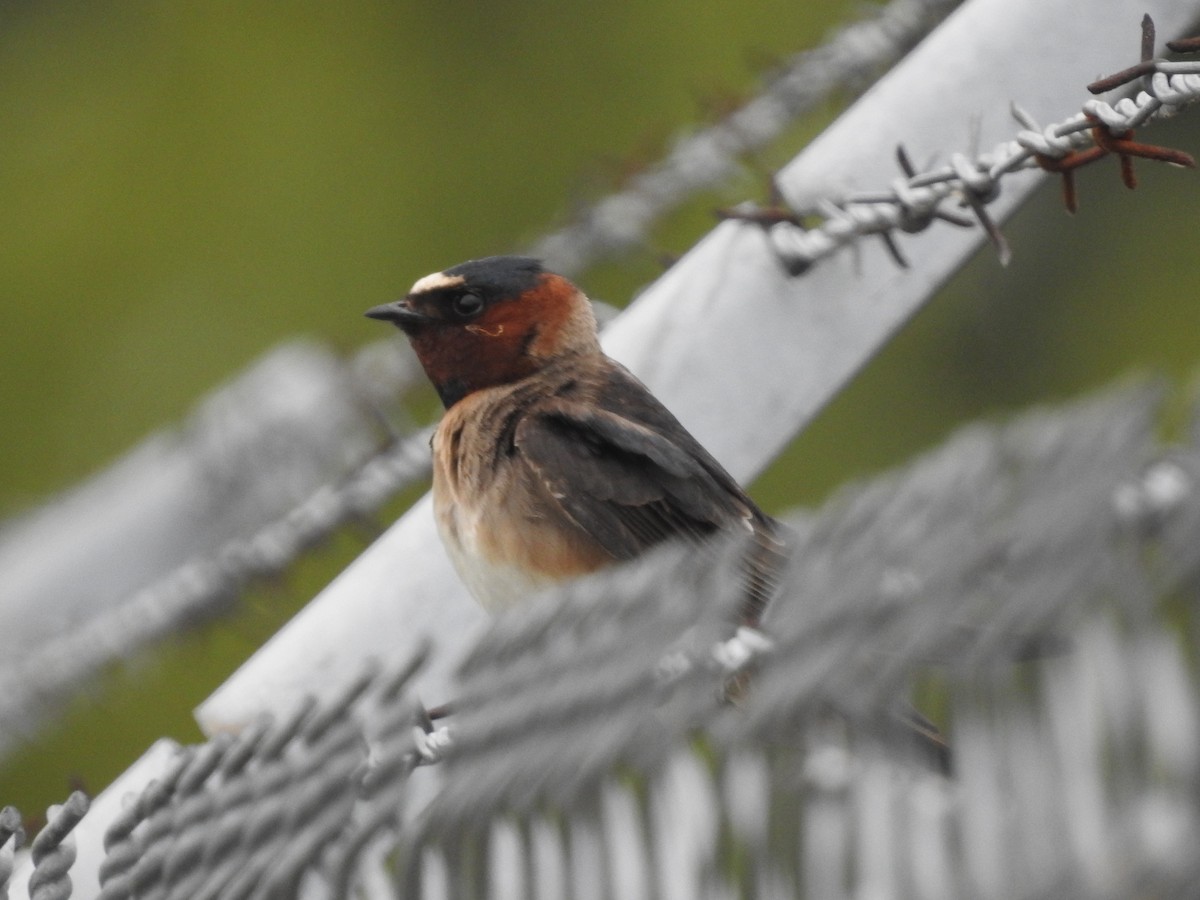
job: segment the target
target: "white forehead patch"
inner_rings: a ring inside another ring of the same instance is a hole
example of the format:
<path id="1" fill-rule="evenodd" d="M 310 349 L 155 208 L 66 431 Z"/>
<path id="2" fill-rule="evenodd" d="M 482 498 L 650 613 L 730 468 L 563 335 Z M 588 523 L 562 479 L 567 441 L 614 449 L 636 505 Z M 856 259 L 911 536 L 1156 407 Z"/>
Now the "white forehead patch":
<path id="1" fill-rule="evenodd" d="M 460 275 L 451 276 L 440 271 L 420 278 L 412 287 L 410 294 L 417 294 L 459 286 L 465 283 L 464 277 Z"/>

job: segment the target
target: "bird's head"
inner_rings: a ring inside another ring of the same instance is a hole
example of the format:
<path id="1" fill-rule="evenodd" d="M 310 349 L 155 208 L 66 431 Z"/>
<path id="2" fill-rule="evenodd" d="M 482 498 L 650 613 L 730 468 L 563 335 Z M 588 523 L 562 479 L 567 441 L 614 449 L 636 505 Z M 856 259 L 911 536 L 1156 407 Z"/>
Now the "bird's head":
<path id="1" fill-rule="evenodd" d="M 571 355 L 599 353 L 595 319 L 589 301 L 577 287 L 561 276 L 545 271 L 539 260 L 525 257 L 499 256 L 469 261 L 419 279 L 404 298 L 369 310 L 366 316 L 395 323 L 408 337 L 425 370 L 447 408 L 474 391 L 523 379 L 550 363 Z"/>

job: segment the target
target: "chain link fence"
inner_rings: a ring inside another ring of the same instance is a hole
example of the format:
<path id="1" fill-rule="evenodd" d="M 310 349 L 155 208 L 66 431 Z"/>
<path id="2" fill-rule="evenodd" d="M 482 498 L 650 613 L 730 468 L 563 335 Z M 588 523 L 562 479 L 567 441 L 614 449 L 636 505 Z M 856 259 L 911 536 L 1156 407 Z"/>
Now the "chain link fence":
<path id="1" fill-rule="evenodd" d="M 581 581 L 534 608 L 498 619 L 464 662 L 452 714 L 433 723 L 406 687 L 423 658 L 379 661 L 333 699 L 178 752 L 168 774 L 131 800 L 106 834 L 101 897 L 757 897 L 790 896 L 1000 897 L 1190 895 L 1200 886 L 1200 673 L 1179 639 L 1200 629 L 1194 610 L 1200 559 L 1200 423 L 1181 445 L 1157 441 L 1161 386 L 1122 387 L 1064 409 L 1035 411 L 1005 425 L 973 425 L 904 470 L 842 491 L 821 512 L 794 520 L 791 566 L 759 632 L 737 631 L 736 539 L 704 555 L 673 547 L 617 572 Z M 31 897 L 69 896 L 70 829 L 87 807 L 79 794 L 55 811 L 32 845 Z M 925 757 L 902 705 L 918 681 L 925 701 L 939 706 L 951 752 L 951 777 Z M 1 871 L 8 878 L 20 820 L 5 809 Z"/>

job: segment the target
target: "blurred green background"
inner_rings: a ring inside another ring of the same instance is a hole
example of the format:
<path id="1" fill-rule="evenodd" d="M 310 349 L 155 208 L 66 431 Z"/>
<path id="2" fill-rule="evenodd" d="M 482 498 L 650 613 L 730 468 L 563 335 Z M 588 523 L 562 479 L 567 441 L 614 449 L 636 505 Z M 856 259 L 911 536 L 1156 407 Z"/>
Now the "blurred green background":
<path id="1" fill-rule="evenodd" d="M 347 350 L 381 335 L 361 310 L 395 297 L 417 277 L 469 257 L 516 250 L 662 153 L 672 139 L 752 91 L 774 62 L 815 43 L 861 8 L 855 3 L 657 1 L 629 4 L 520 0 L 506 2 L 130 3 L 0 4 L 0 224 L 0 276 L 5 312 L 0 338 L 0 516 L 15 514 L 103 466 L 150 431 L 179 419 L 204 393 L 289 336 L 310 334 Z M 895 340 L 756 485 L 754 493 L 771 511 L 817 502 L 843 481 L 901 463 L 966 420 L 1086 391 L 1132 369 L 1189 378 L 1198 360 L 1200 259 L 1196 244 L 1200 174 L 1141 165 L 1142 190 L 1131 195 L 1120 186 L 1112 160 L 1080 174 L 1081 213 L 1069 218 L 1052 184 L 1006 228 L 1016 259 L 1005 271 L 986 250 Z M 361 537 L 346 534 L 290 575 L 286 585 L 250 596 L 234 619 L 191 635 L 115 673 L 79 700 L 66 722 L 0 766 L 0 800 L 32 812 L 64 797 L 72 780 L 98 791 L 159 735 L 196 740 L 189 711 L 364 545 Z M 579 279 L 593 295 L 620 305 L 659 270 L 658 255 L 682 252 L 710 227 L 712 207 L 764 194 L 762 174 L 749 170 L 738 182 L 671 217 L 647 248 Z M 1200 115 L 1146 132 L 1146 139 L 1200 153 Z M 831 107 L 756 162 L 762 172 L 787 160 L 836 110 Z"/>

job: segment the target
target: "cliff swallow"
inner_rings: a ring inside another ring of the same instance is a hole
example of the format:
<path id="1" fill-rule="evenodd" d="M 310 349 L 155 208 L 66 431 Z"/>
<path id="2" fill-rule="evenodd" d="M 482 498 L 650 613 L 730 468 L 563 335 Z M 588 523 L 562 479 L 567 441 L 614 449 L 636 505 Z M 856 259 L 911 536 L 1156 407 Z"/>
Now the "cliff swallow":
<path id="1" fill-rule="evenodd" d="M 590 301 L 575 285 L 530 258 L 503 256 L 474 260 L 419 279 L 405 298 L 367 311 L 367 317 L 393 322 L 408 338 L 447 410 L 433 438 L 433 500 L 438 529 L 458 573 L 480 604 L 492 611 L 509 607 L 556 583 L 635 557 L 664 540 L 679 537 L 698 544 L 723 529 L 743 530 L 752 540 L 744 562 L 747 590 L 743 621 L 755 624 L 771 590 L 783 554 L 782 527 L 760 510 L 739 485 L 639 380 L 602 352 Z"/>
<path id="2" fill-rule="evenodd" d="M 511 607 L 555 584 L 637 556 L 664 541 L 677 537 L 698 545 L 722 531 L 741 531 L 750 537 L 742 561 L 746 589 L 740 612 L 741 623 L 756 626 L 785 562 L 785 528 L 760 510 L 725 470 L 638 379 L 602 351 L 590 302 L 575 285 L 528 257 L 493 257 L 471 261 L 419 279 L 404 299 L 370 309 L 366 316 L 392 322 L 406 334 L 447 410 L 433 436 L 433 500 L 439 532 L 459 575 L 479 602 L 491 612 Z M 941 771 L 949 770 L 949 752 L 937 729 L 906 705 L 895 712 L 920 749 Z"/>

